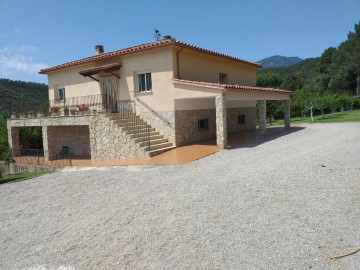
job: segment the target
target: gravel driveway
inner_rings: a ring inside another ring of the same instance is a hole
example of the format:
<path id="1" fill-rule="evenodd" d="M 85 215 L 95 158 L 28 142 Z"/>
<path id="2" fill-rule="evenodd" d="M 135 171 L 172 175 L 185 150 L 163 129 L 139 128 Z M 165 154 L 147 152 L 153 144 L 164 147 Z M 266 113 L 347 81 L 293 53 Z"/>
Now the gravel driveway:
<path id="1" fill-rule="evenodd" d="M 360 252 L 337 260 L 330 260 L 330 256 L 346 253 L 360 247 L 360 123 L 344 123 L 340 124 L 314 124 L 292 129 L 292 133 L 281 131 L 236 149 L 223 151 L 189 164 L 172 166 L 138 166 L 71 169 L 25 181 L 0 185 L 0 269 L 178 269 L 360 269 Z"/>

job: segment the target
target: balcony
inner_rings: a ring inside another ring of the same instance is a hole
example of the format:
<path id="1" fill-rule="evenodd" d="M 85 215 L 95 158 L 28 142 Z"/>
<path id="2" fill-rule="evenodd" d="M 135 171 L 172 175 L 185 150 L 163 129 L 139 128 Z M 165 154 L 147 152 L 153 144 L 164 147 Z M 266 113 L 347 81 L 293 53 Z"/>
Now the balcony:
<path id="1" fill-rule="evenodd" d="M 106 113 L 110 114 L 113 113 L 135 112 L 135 101 L 120 101 L 106 95 L 98 95 L 94 95 L 74 97 L 62 99 L 55 99 L 49 100 L 48 106 L 44 106 L 41 108 L 25 108 L 14 113 L 11 116 L 12 119 L 25 118 L 58 117 L 72 117 L 88 115 L 94 115 Z"/>

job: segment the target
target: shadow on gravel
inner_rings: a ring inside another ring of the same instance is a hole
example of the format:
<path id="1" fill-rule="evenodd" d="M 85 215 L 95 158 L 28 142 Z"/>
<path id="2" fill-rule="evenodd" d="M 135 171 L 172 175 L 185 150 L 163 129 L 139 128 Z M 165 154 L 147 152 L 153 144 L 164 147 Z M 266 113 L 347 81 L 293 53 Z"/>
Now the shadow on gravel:
<path id="1" fill-rule="evenodd" d="M 236 146 L 232 146 L 228 149 L 249 148 L 257 147 L 257 146 L 262 144 L 276 139 L 289 134 L 300 131 L 306 128 L 307 127 L 292 127 L 288 129 L 284 129 L 283 127 L 271 127 L 267 129 L 267 134 L 264 136 L 258 135 L 253 139 Z"/>

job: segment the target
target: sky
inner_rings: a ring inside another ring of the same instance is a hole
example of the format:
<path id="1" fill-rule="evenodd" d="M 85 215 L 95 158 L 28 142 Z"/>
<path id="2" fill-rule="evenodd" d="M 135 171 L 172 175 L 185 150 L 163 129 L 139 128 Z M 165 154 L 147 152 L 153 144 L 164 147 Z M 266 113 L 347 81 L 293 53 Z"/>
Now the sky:
<path id="1" fill-rule="evenodd" d="M 360 20 L 360 0 L 208 0 L 81 0 L 0 0 L 0 78 L 47 83 L 47 76 L 38 74 L 39 69 L 93 55 L 95 45 L 104 45 L 105 52 L 153 41 L 155 29 L 159 29 L 162 35 L 170 35 L 178 40 L 254 62 L 273 55 L 296 56 L 301 58 L 318 57 L 329 47 L 336 47 L 347 39 L 347 35 Z"/>

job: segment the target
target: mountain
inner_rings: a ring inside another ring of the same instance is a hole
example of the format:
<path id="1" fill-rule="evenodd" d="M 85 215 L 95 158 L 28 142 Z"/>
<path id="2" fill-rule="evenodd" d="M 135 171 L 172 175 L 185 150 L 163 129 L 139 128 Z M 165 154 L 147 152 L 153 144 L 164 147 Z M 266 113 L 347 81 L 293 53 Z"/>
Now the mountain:
<path id="1" fill-rule="evenodd" d="M 302 59 L 298 57 L 288 57 L 277 55 L 276 55 L 257 61 L 258 63 L 262 64 L 262 66 L 266 68 L 271 67 L 276 67 L 287 66 L 295 64 L 303 60 L 304 59 Z"/>
<path id="2" fill-rule="evenodd" d="M 0 79 L 0 113 L 4 111 L 11 112 L 20 112 L 25 109 L 31 109 L 35 110 L 47 102 L 48 98 L 48 89 L 47 85 L 39 83 L 31 82 L 17 81 L 6 79 Z"/>

